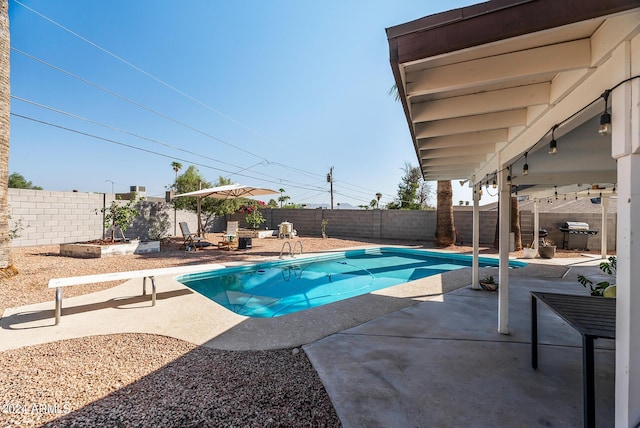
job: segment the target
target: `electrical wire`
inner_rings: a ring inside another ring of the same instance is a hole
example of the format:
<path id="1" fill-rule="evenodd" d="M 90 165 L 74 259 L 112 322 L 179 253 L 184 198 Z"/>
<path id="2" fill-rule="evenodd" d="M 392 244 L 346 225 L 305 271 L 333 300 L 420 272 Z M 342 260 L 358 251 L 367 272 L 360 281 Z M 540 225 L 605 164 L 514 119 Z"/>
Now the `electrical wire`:
<path id="1" fill-rule="evenodd" d="M 103 47 L 43 14 L 17 0 L 12 0 L 17 4 L 77 38 L 88 44 L 146 76 L 192 101 L 210 110 L 224 118 L 274 143 L 272 139 L 241 122 L 236 120 L 201 100 L 183 91 L 141 68 Z M 234 145 L 219 138 L 202 132 L 178 121 L 176 123 L 181 124 L 196 132 L 198 132 L 211 138 L 268 162 L 271 162 L 260 155 Z M 280 166 L 295 170 L 304 175 L 308 176 L 308 172 L 297 168 L 278 163 Z M 151 109 L 146 109 L 156 114 L 160 114 Z M 24 55 L 28 55 L 20 51 L 18 51 Z M 139 107 L 143 108 L 145 107 L 139 104 Z M 172 118 L 166 118 L 175 122 Z M 352 185 L 358 188 L 362 186 Z M 373 192 L 372 188 L 367 190 Z M 45 61 L 41 62 L 48 65 Z M 33 59 L 37 58 L 29 56 Z"/>
<path id="2" fill-rule="evenodd" d="M 118 145 L 132 149 L 159 156 L 192 164 L 198 166 L 210 169 L 227 173 L 233 175 L 238 175 L 249 178 L 266 182 L 280 184 L 281 181 L 268 180 L 244 174 L 237 174 L 234 172 L 215 167 L 201 163 L 161 153 L 122 142 L 66 127 L 12 112 L 11 116 L 20 118 L 52 127 L 91 138 Z M 310 185 L 302 186 L 304 185 L 288 184 L 292 187 L 308 190 L 318 190 L 319 187 Z"/>
<path id="3" fill-rule="evenodd" d="M 67 27 L 50 18 L 17 0 L 12 0 L 17 4 L 37 15 L 56 26 L 78 38 L 88 44 L 98 49 L 106 54 L 150 78 L 173 91 L 206 108 L 226 119 L 268 140 L 274 142 L 270 138 L 265 135 L 225 114 L 199 99 L 181 90 L 121 57 L 105 48 L 75 32 Z"/>
<path id="4" fill-rule="evenodd" d="M 224 140 L 214 136 L 182 122 L 126 97 L 118 93 L 81 77 L 41 59 L 20 50 L 14 47 L 11 47 L 12 50 L 44 65 L 98 89 L 108 94 L 116 97 L 152 113 L 157 115 L 162 118 L 170 121 L 214 140 L 218 141 L 231 147 L 259 158 L 268 164 L 272 164 L 272 162 L 265 158 L 237 146 Z M 303 171 L 297 168 L 285 165 L 280 163 L 273 163 L 294 170 Z M 232 175 L 233 172 L 219 169 Z M 324 176 L 316 173 L 316 177 L 324 177 Z M 242 174 L 237 174 L 243 176 Z"/>

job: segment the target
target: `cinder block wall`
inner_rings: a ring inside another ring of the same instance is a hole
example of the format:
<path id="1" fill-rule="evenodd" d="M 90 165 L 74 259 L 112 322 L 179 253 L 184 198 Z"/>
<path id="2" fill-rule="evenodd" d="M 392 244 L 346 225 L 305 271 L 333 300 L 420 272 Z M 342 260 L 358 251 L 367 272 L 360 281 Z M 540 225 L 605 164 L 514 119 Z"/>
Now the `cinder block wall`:
<path id="1" fill-rule="evenodd" d="M 462 240 L 463 245 L 471 245 L 473 236 L 473 215 L 472 208 L 458 208 L 454 207 L 454 222 L 458 235 L 458 240 Z M 479 241 L 481 245 L 492 245 L 494 241 L 497 222 L 497 213 L 494 211 L 481 211 L 479 218 L 480 222 L 479 229 L 480 234 Z"/>
<path id="2" fill-rule="evenodd" d="M 21 247 L 80 242 L 103 238 L 103 215 L 101 210 L 115 200 L 115 194 L 72 192 L 61 192 L 25 189 L 9 189 L 8 198 L 10 221 L 10 228 L 16 230 L 18 235 L 11 243 L 12 247 Z M 132 223 L 126 233 L 127 238 L 135 238 L 148 239 L 150 224 L 157 220 L 160 215 L 165 216 L 168 222 L 168 234 L 173 234 L 174 215 L 168 204 L 161 202 L 156 203 L 142 202 L 139 208 L 141 216 Z M 177 222 L 187 221 L 190 227 L 197 231 L 197 220 L 195 214 L 185 211 L 177 211 Z M 178 236 L 181 231 L 177 228 Z"/>
<path id="3" fill-rule="evenodd" d="M 100 210 L 116 198 L 114 194 L 45 191 L 22 189 L 9 189 L 9 201 L 10 227 L 19 229 L 19 237 L 12 239 L 12 246 L 17 247 L 79 242 L 102 238 L 103 231 L 103 217 Z M 329 220 L 326 229 L 329 237 L 388 239 L 407 241 L 433 241 L 436 222 L 436 211 L 390 210 L 262 209 L 266 222 L 260 227 L 277 230 L 279 223 L 290 221 L 301 236 L 321 237 L 321 223 L 323 219 Z M 149 199 L 138 206 L 141 214 L 132 224 L 125 234 L 129 238 L 149 239 L 150 230 L 162 219 L 167 235 L 174 235 L 174 214 L 171 205 L 161 201 Z M 600 214 L 582 213 L 541 213 L 539 225 L 550 233 L 549 238 L 561 247 L 563 237 L 558 228 L 566 221 L 585 221 L 599 234 L 588 239 L 588 250 L 600 251 Z M 465 245 L 470 245 L 472 241 L 472 207 L 454 207 L 454 222 L 459 235 Z M 480 211 L 480 244 L 491 245 L 494 240 L 497 218 L 497 211 Z M 530 243 L 533 224 L 531 211 L 521 211 L 521 221 L 523 245 Z M 186 221 L 191 231 L 197 231 L 197 218 L 195 212 L 177 211 L 175 218 L 176 222 Z M 608 248 L 615 251 L 616 214 L 608 214 Z M 226 218 L 216 218 L 207 231 L 220 232 L 226 227 Z M 240 227 L 247 227 L 245 220 L 246 214 L 235 213 L 227 219 L 240 221 Z M 180 237 L 180 229 L 176 227 L 176 232 Z"/>
<path id="4" fill-rule="evenodd" d="M 285 221 L 293 223 L 295 230 L 302 236 L 321 237 L 321 223 L 323 219 L 327 219 L 326 232 L 329 237 L 375 238 L 407 240 L 413 241 L 418 240 L 433 241 L 435 227 L 435 211 L 391 210 L 339 210 L 317 209 L 313 210 L 301 209 L 263 209 L 263 215 L 267 221 L 261 227 L 277 230 L 279 224 Z M 246 227 L 245 214 L 234 213 L 228 219 L 239 221 L 240 227 Z"/>
<path id="5" fill-rule="evenodd" d="M 20 247 L 84 241 L 102 238 L 102 215 L 100 211 L 105 203 L 105 195 L 96 193 L 60 192 L 24 189 L 9 189 L 8 195 L 9 203 L 10 227 L 18 231 L 19 237 L 12 240 L 12 246 Z M 106 203 L 108 204 L 114 199 L 109 199 Z"/>

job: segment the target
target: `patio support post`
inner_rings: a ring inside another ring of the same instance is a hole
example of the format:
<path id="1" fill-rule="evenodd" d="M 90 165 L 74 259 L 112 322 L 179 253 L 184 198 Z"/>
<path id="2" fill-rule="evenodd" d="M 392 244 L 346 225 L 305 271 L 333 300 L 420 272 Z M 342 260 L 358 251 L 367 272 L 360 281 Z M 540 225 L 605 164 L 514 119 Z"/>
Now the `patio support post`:
<path id="1" fill-rule="evenodd" d="M 472 266 L 472 283 L 471 285 L 473 289 L 480 289 L 479 280 L 479 229 L 480 231 L 479 222 L 479 194 L 475 185 L 473 187 L 473 210 L 472 215 L 473 219 L 472 242 L 473 251 Z"/>
<path id="2" fill-rule="evenodd" d="M 499 214 L 498 218 L 499 226 L 499 277 L 498 300 L 498 332 L 504 334 L 509 334 L 509 275 L 508 271 L 509 265 L 509 249 L 510 205 L 510 186 L 505 179 L 508 173 L 506 167 L 501 167 L 498 173 L 499 191 Z"/>
<path id="3" fill-rule="evenodd" d="M 608 237 L 607 222 L 608 218 L 609 202 L 609 198 L 604 195 L 601 199 L 602 218 L 601 221 L 601 258 L 606 260 L 608 250 L 607 245 Z"/>
<path id="4" fill-rule="evenodd" d="M 538 198 L 534 198 L 534 228 L 533 241 L 533 245 L 532 247 L 536 249 L 536 254 L 539 249 L 539 200 Z"/>
<path id="5" fill-rule="evenodd" d="M 640 272 L 640 239 L 638 239 L 638 226 L 640 219 L 640 176 L 640 79 L 635 79 L 620 86 L 612 91 L 612 155 L 617 161 L 617 261 L 616 338 L 615 418 L 615 426 L 620 427 L 630 427 L 640 423 L 640 333 L 640 288 L 639 284 Z"/>

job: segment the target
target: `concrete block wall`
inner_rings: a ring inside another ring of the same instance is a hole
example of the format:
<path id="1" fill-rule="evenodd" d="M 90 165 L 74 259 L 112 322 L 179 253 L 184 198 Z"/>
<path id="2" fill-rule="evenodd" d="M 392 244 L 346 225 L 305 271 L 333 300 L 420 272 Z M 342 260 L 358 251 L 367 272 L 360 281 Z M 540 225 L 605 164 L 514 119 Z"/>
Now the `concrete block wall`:
<path id="1" fill-rule="evenodd" d="M 277 230 L 279 224 L 285 221 L 291 222 L 300 236 L 310 236 L 317 237 L 321 236 L 321 223 L 323 219 L 329 220 L 326 229 L 328 237 L 375 238 L 409 240 L 433 240 L 435 228 L 435 211 L 387 210 L 339 210 L 317 209 L 313 210 L 301 209 L 264 209 L 263 215 L 267 221 L 262 225 L 270 229 Z M 234 213 L 228 219 L 239 221 L 240 227 L 246 227 L 245 214 Z"/>
<path id="2" fill-rule="evenodd" d="M 458 240 L 462 240 L 463 245 L 471 245 L 473 236 L 473 214 L 472 209 L 463 208 L 457 209 L 454 206 L 454 224 L 458 234 Z M 497 213 L 494 211 L 480 211 L 479 217 L 480 222 L 479 229 L 480 234 L 479 241 L 481 245 L 493 245 L 495 238 L 495 234 L 497 222 Z"/>
<path id="3" fill-rule="evenodd" d="M 433 241 L 435 233 L 436 215 L 436 211 L 398 210 L 382 210 L 381 215 L 380 238 L 386 239 L 413 240 L 418 240 Z"/>
<path id="4" fill-rule="evenodd" d="M 595 213 L 576 213 L 572 214 L 562 213 L 540 213 L 540 227 L 548 232 L 548 238 L 552 240 L 554 244 L 560 248 L 563 241 L 563 233 L 557 228 L 562 226 L 567 221 L 575 221 L 589 223 L 589 229 L 598 231 L 598 235 L 590 235 L 587 242 L 589 251 L 601 251 L 601 214 Z M 608 232 L 607 249 L 612 250 L 616 250 L 616 241 L 615 237 L 617 225 L 615 213 L 607 215 L 607 226 Z"/>
<path id="5" fill-rule="evenodd" d="M 103 218 L 101 209 L 115 199 L 115 194 L 62 192 L 22 189 L 9 189 L 9 201 L 10 227 L 22 226 L 18 237 L 12 240 L 12 246 L 18 247 L 80 242 L 101 238 L 103 233 Z M 260 227 L 277 230 L 280 223 L 286 221 L 292 222 L 300 236 L 321 237 L 321 221 L 327 219 L 327 233 L 329 237 L 361 238 L 432 241 L 435 233 L 436 211 L 388 210 L 266 209 L 261 210 L 267 222 Z M 171 205 L 159 200 L 140 201 L 141 216 L 134 221 L 126 233 L 127 238 L 148 239 L 150 231 L 159 219 L 164 219 L 166 235 L 174 235 L 174 212 Z M 589 250 L 596 251 L 600 250 L 600 214 L 580 213 L 541 213 L 539 225 L 550 233 L 550 238 L 558 245 L 562 244 L 563 235 L 557 228 L 567 221 L 585 221 L 599 234 L 588 239 Z M 455 226 L 464 245 L 470 245 L 472 238 L 472 207 L 454 207 Z M 497 217 L 497 211 L 480 211 L 480 244 L 491 245 L 494 240 Z M 247 227 L 245 220 L 246 214 L 236 213 L 230 216 L 215 218 L 209 226 L 208 232 L 219 232 L 225 229 L 227 219 L 239 221 L 241 227 Z M 521 211 L 521 221 L 523 244 L 529 244 L 532 225 L 532 213 Z M 192 233 L 198 230 L 196 213 L 178 210 L 175 214 L 176 222 L 186 221 Z M 616 214 L 608 215 L 608 248 L 615 251 Z M 176 227 L 177 236 L 181 236 L 180 229 Z"/>
<path id="6" fill-rule="evenodd" d="M 10 244 L 14 247 L 22 247 L 82 242 L 103 238 L 103 216 L 101 210 L 115 200 L 115 194 L 72 192 L 61 192 L 25 189 L 9 189 L 8 195 L 10 222 L 10 227 L 17 230 L 18 237 L 14 238 Z M 154 203 L 142 201 L 139 210 L 143 215 L 134 221 L 126 233 L 127 238 L 149 239 L 149 225 L 164 212 L 169 222 L 168 235 L 173 234 L 173 212 L 166 203 L 160 202 L 161 206 L 151 210 Z M 185 211 L 177 211 L 177 222 L 186 221 L 197 230 L 196 214 Z M 177 234 L 181 235 L 178 227 Z"/>
<path id="7" fill-rule="evenodd" d="M 101 210 L 105 202 L 105 195 L 97 193 L 60 192 L 24 189 L 9 189 L 8 195 L 10 222 L 10 228 L 18 228 L 18 237 L 12 240 L 12 246 L 17 247 L 58 244 L 92 240 L 102 238 L 102 215 Z M 112 199 L 105 203 L 110 203 Z"/>

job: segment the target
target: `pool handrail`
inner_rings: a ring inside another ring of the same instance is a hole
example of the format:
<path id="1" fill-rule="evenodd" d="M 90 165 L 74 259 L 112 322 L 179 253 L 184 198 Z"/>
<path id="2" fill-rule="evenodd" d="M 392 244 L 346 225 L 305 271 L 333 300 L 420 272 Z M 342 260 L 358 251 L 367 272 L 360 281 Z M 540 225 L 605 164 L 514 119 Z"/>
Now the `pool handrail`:
<path id="1" fill-rule="evenodd" d="M 284 251 L 285 246 L 289 245 L 289 255 L 293 256 L 292 255 L 292 248 L 290 242 L 288 240 L 284 242 L 279 256 L 279 259 L 283 259 L 283 257 L 282 255 Z"/>
<path id="2" fill-rule="evenodd" d="M 294 257 L 295 255 L 295 250 L 297 247 L 299 243 L 300 245 L 300 253 L 298 254 L 302 255 L 303 253 L 303 246 L 302 241 L 299 240 L 294 243 L 293 249 L 291 253 L 291 256 Z"/>

